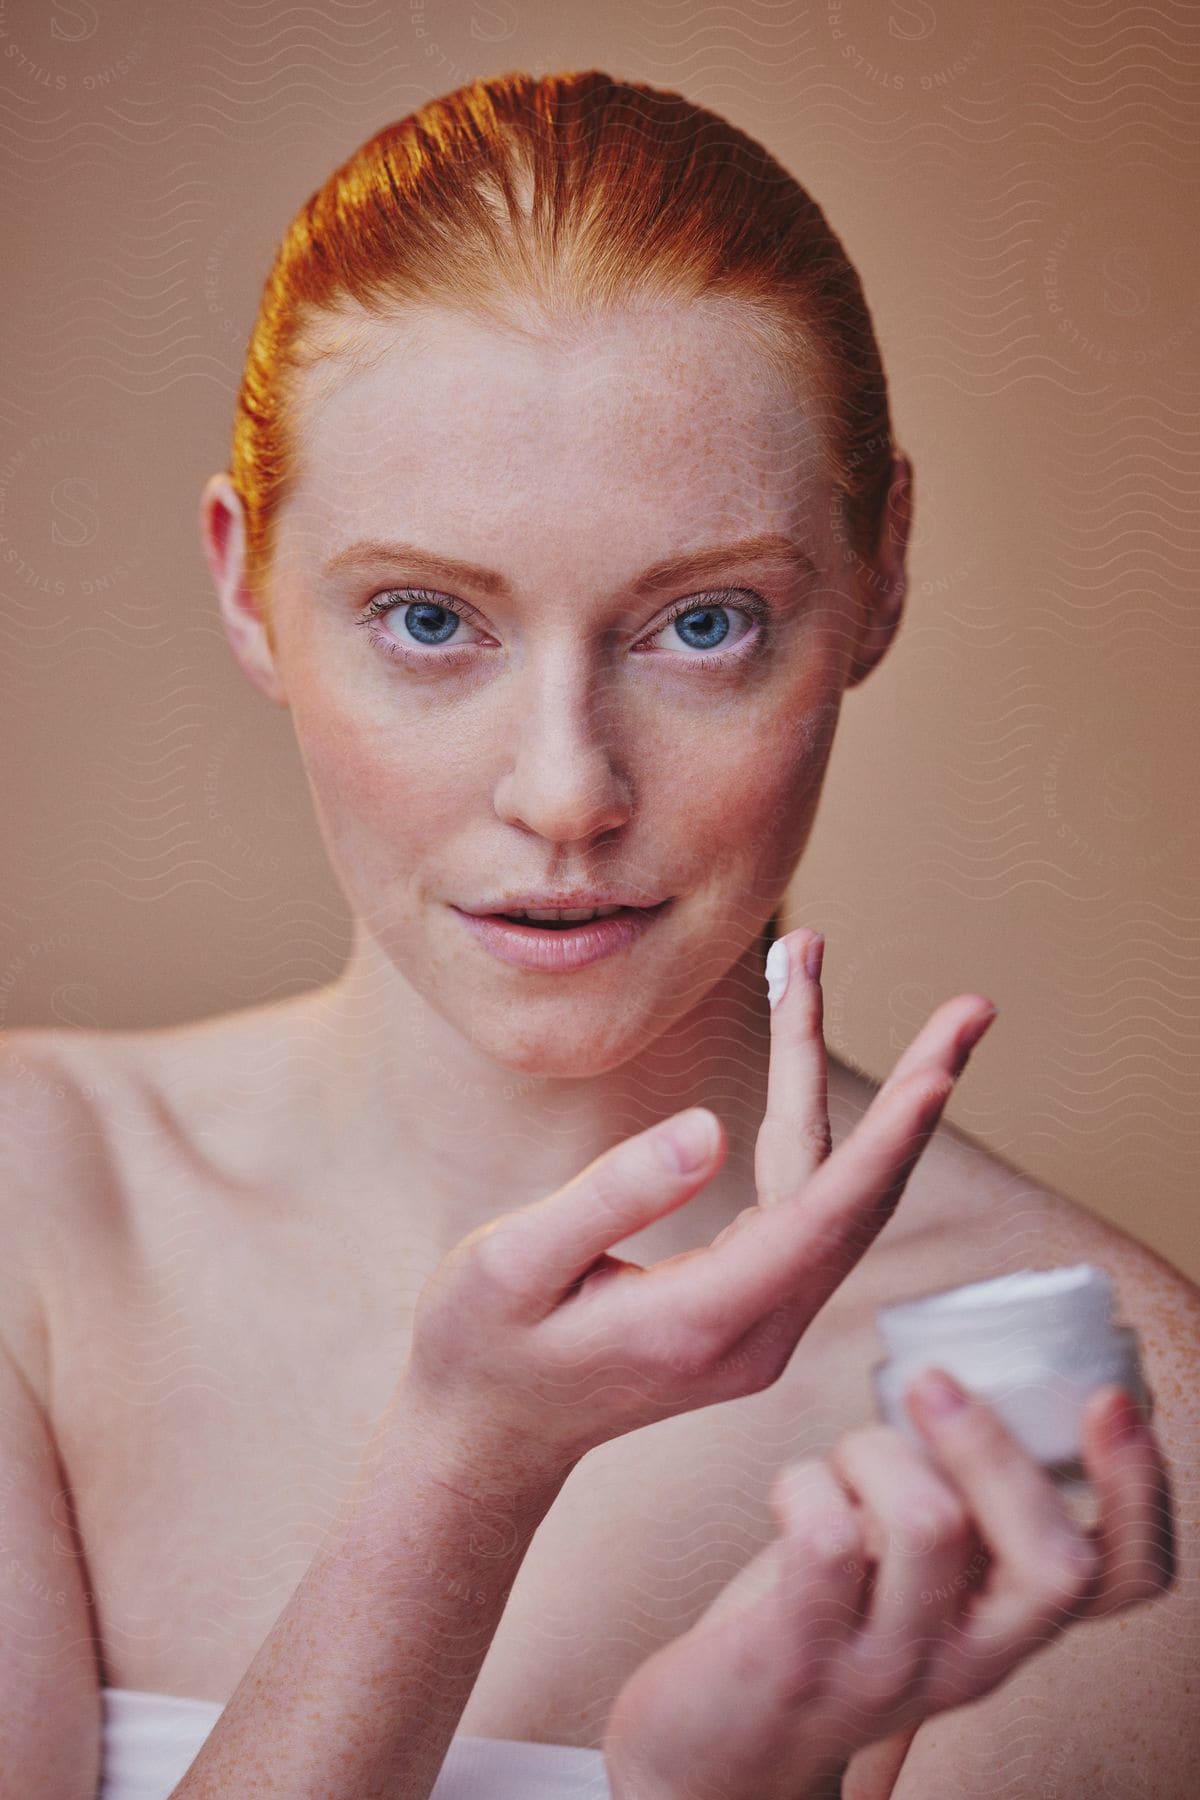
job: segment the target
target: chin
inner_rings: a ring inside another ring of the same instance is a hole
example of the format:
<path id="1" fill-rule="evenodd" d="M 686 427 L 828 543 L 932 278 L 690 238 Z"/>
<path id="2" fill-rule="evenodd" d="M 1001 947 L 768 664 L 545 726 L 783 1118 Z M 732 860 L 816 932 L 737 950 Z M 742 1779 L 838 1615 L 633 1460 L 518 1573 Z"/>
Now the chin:
<path id="1" fill-rule="evenodd" d="M 592 1031 L 581 1018 L 539 1026 L 530 1007 L 530 1019 L 521 1022 L 519 1005 L 509 1007 L 507 1016 L 492 1023 L 477 1016 L 458 1025 L 477 1050 L 497 1064 L 530 1081 L 562 1079 L 585 1079 L 601 1076 L 631 1060 L 658 1034 L 647 1026 L 640 1032 L 612 1030 L 612 1021 L 596 1021 Z"/>

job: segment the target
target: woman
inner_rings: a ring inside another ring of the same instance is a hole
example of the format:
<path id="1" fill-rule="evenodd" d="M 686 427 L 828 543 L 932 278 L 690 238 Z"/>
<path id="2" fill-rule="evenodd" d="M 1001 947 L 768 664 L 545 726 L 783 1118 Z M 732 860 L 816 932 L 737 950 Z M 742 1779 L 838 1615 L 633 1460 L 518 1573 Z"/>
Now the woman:
<path id="1" fill-rule="evenodd" d="M 377 134 L 299 212 L 266 283 L 239 397 L 232 468 L 206 485 L 200 518 L 226 631 L 243 672 L 291 718 L 328 850 L 356 917 L 352 957 L 333 984 L 296 999 L 160 1032 L 15 1035 L 7 1061 L 22 1120 L 0 1368 L 16 1481 L 8 1531 L 21 1625 L 3 1653 L 10 1767 L 22 1793 L 389 1795 L 450 1794 L 774 1797 L 976 1792 L 991 1705 L 1059 1652 L 1057 1706 L 1091 1632 L 1063 1630 L 1162 1595 L 1117 1629 L 1178 1605 L 1165 1458 L 1191 1443 L 1172 1391 L 1187 1354 L 1152 1333 L 1149 1298 L 1181 1318 L 1194 1290 L 1130 1240 L 1023 1183 L 1020 1212 L 995 1217 L 1013 1173 L 937 1119 L 994 1007 L 971 993 L 939 1005 L 881 1089 L 824 1055 L 817 932 L 781 937 L 767 995 L 763 955 L 814 816 L 842 698 L 886 653 L 902 607 L 912 470 L 892 444 L 884 376 L 858 280 L 815 204 L 755 143 L 682 98 L 594 73 L 480 82 Z M 1114 1388 L 1090 1400 L 1085 1447 L 1101 1510 L 1089 1534 L 987 1406 L 908 1402 L 926 1450 L 862 1419 L 875 1306 L 919 1289 L 1082 1256 L 1109 1266 L 1145 1343 L 1158 1431 Z M 502 914 L 601 907 L 611 924 L 511 923 Z M 49 1517 L 69 1520 L 78 1561 L 56 1559 Z"/>

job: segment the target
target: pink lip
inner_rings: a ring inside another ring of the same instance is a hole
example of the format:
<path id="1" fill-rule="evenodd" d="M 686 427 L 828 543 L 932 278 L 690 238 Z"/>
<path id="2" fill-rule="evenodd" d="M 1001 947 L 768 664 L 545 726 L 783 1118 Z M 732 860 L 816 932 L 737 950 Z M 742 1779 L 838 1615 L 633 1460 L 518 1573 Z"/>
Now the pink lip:
<path id="1" fill-rule="evenodd" d="M 631 946 L 669 909 L 670 899 L 652 908 L 628 911 L 561 930 L 539 928 L 536 924 L 515 923 L 497 915 L 474 916 L 451 907 L 486 949 L 501 960 L 514 966 L 546 972 L 563 972 L 578 969 Z"/>

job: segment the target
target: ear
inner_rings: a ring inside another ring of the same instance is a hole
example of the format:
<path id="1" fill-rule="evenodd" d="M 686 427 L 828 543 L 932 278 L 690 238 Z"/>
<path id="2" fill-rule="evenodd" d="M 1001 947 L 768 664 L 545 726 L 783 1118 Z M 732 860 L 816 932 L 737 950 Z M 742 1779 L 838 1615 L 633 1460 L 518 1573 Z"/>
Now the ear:
<path id="1" fill-rule="evenodd" d="M 894 457 L 877 552 L 871 563 L 862 569 L 859 576 L 865 611 L 865 621 L 845 685 L 847 689 L 860 683 L 882 658 L 895 636 L 902 614 L 907 584 L 906 556 L 912 516 L 913 474 L 910 460 L 900 453 Z"/>
<path id="2" fill-rule="evenodd" d="M 281 706 L 289 705 L 278 669 L 269 625 L 246 577 L 246 524 L 243 504 L 226 472 L 211 475 L 202 492 L 199 511 L 201 537 L 218 596 L 223 626 L 239 665 L 252 684 L 272 702 Z"/>

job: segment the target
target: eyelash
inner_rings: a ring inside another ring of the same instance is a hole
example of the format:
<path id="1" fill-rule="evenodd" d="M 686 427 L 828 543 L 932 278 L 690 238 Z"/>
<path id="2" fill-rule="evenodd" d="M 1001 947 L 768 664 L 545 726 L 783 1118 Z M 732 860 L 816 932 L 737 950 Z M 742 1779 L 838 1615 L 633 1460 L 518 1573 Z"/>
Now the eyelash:
<path id="1" fill-rule="evenodd" d="M 425 602 L 474 624 L 471 608 L 442 594 L 421 588 L 387 590 L 371 599 L 359 620 L 372 642 L 386 654 L 413 666 L 455 663 L 472 647 L 466 644 L 443 651 L 433 646 L 424 651 L 407 650 L 396 638 L 375 629 L 375 621 L 400 608 Z M 764 598 L 752 590 L 738 588 L 713 591 L 679 603 L 650 636 L 656 637 L 678 618 L 711 609 L 739 612 L 763 627 L 771 613 Z M 732 651 L 723 653 L 699 653 L 682 657 L 689 667 L 728 669 L 745 658 L 762 641 L 763 632 L 747 633 Z"/>

